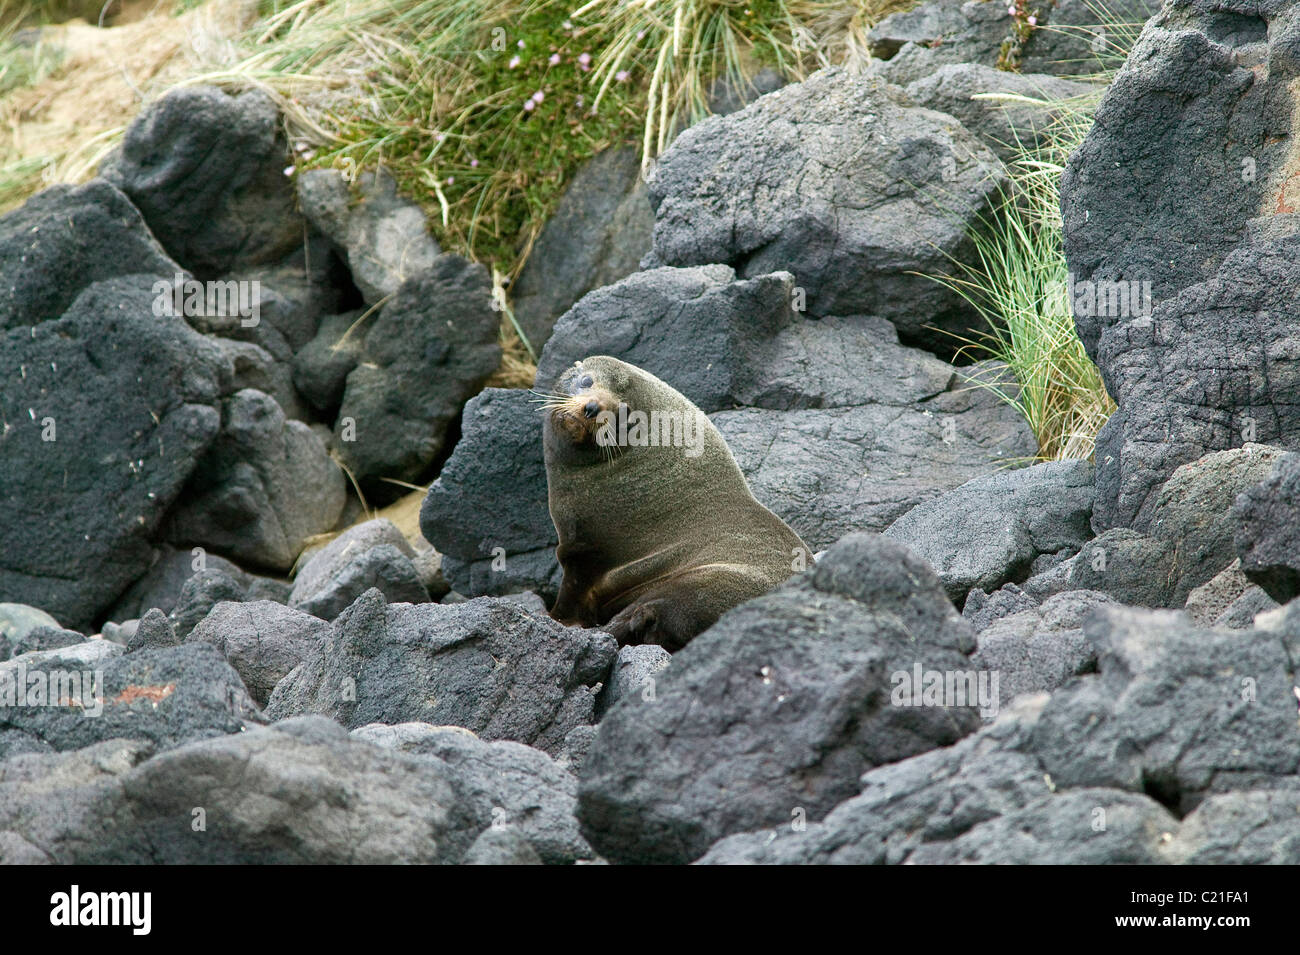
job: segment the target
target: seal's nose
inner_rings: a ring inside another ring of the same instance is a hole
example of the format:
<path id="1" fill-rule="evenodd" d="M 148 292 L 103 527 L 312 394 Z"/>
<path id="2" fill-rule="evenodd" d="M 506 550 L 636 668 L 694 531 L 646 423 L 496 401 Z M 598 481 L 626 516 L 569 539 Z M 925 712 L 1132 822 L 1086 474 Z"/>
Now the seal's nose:
<path id="1" fill-rule="evenodd" d="M 595 418 L 599 412 L 600 408 L 599 404 L 596 400 L 591 400 L 584 406 L 584 415 L 589 419 Z"/>

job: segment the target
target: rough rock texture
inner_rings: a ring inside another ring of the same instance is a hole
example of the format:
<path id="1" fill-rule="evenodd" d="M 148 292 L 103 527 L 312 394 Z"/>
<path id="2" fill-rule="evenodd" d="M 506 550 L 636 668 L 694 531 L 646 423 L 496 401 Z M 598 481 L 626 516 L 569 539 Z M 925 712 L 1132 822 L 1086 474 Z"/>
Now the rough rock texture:
<path id="1" fill-rule="evenodd" d="M 603 715 L 609 708 L 623 698 L 636 695 L 646 698 L 654 694 L 659 672 L 671 662 L 671 655 L 661 647 L 651 644 L 622 646 L 611 671 L 608 683 L 598 701 L 598 715 Z"/>
<path id="2" fill-rule="evenodd" d="M 531 589 L 552 600 L 558 590 L 560 573 L 554 552 L 557 538 L 547 505 L 547 485 L 541 437 L 541 416 L 535 397 L 524 391 L 487 388 L 468 403 L 462 416 L 462 439 L 434 482 L 420 510 L 421 534 L 444 556 L 443 572 L 452 589 L 463 594 L 501 594 Z"/>
<path id="3" fill-rule="evenodd" d="M 1073 677 L 1096 669 L 1096 651 L 1083 634 L 1083 622 L 1096 606 L 1115 603 L 1108 595 L 1090 591 L 1071 591 L 1049 597 L 1041 606 L 1008 615 L 992 622 L 978 634 L 978 648 L 971 659 L 976 669 L 999 673 L 999 698 L 1003 704 L 1018 697 L 1043 691 L 1052 691 L 1068 682 Z"/>
<path id="4" fill-rule="evenodd" d="M 218 402 L 231 370 L 223 352 L 176 317 L 153 315 L 152 277 L 135 276 L 96 283 L 83 290 L 63 316 L 0 334 L 0 367 L 13 370 L 0 393 L 0 419 L 9 424 L 0 435 L 0 494 L 8 516 L 0 525 L 0 593 L 10 600 L 41 607 L 72 628 L 90 625 L 153 561 L 152 541 L 163 518 L 220 428 Z"/>
<path id="5" fill-rule="evenodd" d="M 0 330 L 32 326 L 63 314 L 85 288 L 103 280 L 134 274 L 150 274 L 171 279 L 179 269 L 148 230 L 139 212 L 121 192 L 105 181 L 97 179 L 77 187 L 61 185 L 45 190 L 0 219 Z"/>
<path id="6" fill-rule="evenodd" d="M 1272 599 L 1283 603 L 1300 594 L 1300 454 L 1289 454 L 1278 459 L 1271 474 L 1260 482 L 1242 491 L 1233 503 L 1232 516 L 1235 549 L 1240 558 L 1242 574 L 1265 590 Z"/>
<path id="7" fill-rule="evenodd" d="M 960 606 L 973 586 L 989 592 L 1012 580 L 1024 579 L 1033 561 L 1041 555 L 1060 552 L 1075 553 L 1091 535 L 1090 520 L 1094 493 L 1092 464 L 1086 461 L 1073 460 L 1046 463 L 1019 470 L 1003 471 L 978 478 L 920 505 L 899 518 L 883 533 L 903 544 L 937 570 L 950 600 Z"/>
<path id="8" fill-rule="evenodd" d="M 597 683 L 603 680 L 618 650 L 613 638 L 599 631 L 566 628 L 542 614 L 529 612 L 506 600 L 480 599 L 457 605 L 387 605 L 377 589 L 364 593 L 324 634 L 326 642 L 276 687 L 265 711 L 271 720 L 308 713 L 327 715 L 353 728 L 374 722 L 418 722 L 462 726 L 487 739 L 510 739 L 556 753 L 570 728 L 592 721 Z"/>
<path id="9" fill-rule="evenodd" d="M 964 383 L 920 406 L 902 407 L 880 405 L 781 412 L 762 409 L 743 409 L 718 413 L 710 417 L 728 443 L 755 496 L 795 529 L 814 550 L 826 547 L 849 532 L 864 530 L 881 531 L 920 503 L 977 476 L 1033 455 L 1037 444 L 1021 418 L 1010 406 L 983 390 Z"/>
<path id="10" fill-rule="evenodd" d="M 486 742 L 462 728 L 412 723 L 389 726 L 375 724 L 352 731 L 352 737 L 409 752 L 438 757 L 454 770 L 457 793 L 468 802 L 485 802 L 492 807 L 492 829 L 512 830 L 522 836 L 545 864 L 566 864 L 593 857 L 593 851 L 580 834 L 575 816 L 577 780 L 545 753 L 520 743 L 506 741 Z"/>
<path id="11" fill-rule="evenodd" d="M 1210 452 L 1257 442 L 1300 448 L 1300 363 L 1295 321 L 1297 288 L 1296 147 L 1291 128 L 1295 7 L 1291 2 L 1229 10 L 1204 0 L 1172 0 L 1148 26 L 1100 105 L 1089 137 L 1071 157 L 1061 186 L 1065 250 L 1074 286 L 1074 312 L 1079 334 L 1120 408 L 1099 436 L 1096 529 L 1146 526 L 1155 491 L 1176 467 Z"/>
<path id="12" fill-rule="evenodd" d="M 989 726 L 954 745 L 867 772 L 859 794 L 801 832 L 786 826 L 733 836 L 715 844 L 702 861 L 711 863 L 1088 862 L 1281 861 L 1294 858 L 1294 840 L 1279 837 L 1292 826 L 1300 747 L 1296 732 L 1291 660 L 1300 637 L 1300 619 L 1294 611 L 1273 613 L 1258 630 L 1242 634 L 1194 628 L 1182 614 L 1102 607 L 1085 622 L 1085 634 L 1098 653 L 1098 674 L 1083 676 L 1052 693 L 1022 697 Z"/>
<path id="13" fill-rule="evenodd" d="M 188 643 L 209 643 L 216 647 L 239 675 L 251 696 L 259 706 L 265 706 L 276 684 L 318 648 L 327 625 L 325 621 L 309 614 L 269 601 L 219 602 L 185 638 Z"/>
<path id="14" fill-rule="evenodd" d="M 237 559 L 281 572 L 289 570 L 308 536 L 331 529 L 341 516 L 346 496 L 346 479 L 316 433 L 302 422 L 289 420 L 271 396 L 248 388 L 233 395 L 223 405 L 221 434 L 200 464 L 167 528 L 168 539 L 178 544 L 200 544 L 220 550 Z"/>
<path id="15" fill-rule="evenodd" d="M 799 808 L 813 818 L 824 814 L 854 791 L 853 780 L 863 770 L 954 742 L 979 724 L 978 710 L 968 707 L 890 705 L 899 687 L 891 674 L 913 670 L 964 671 L 975 640 L 945 596 L 932 571 L 898 544 L 876 535 L 853 535 L 829 550 L 813 569 L 770 593 L 731 611 L 677 654 L 658 680 L 654 700 L 626 697 L 606 714 L 582 770 L 578 811 L 584 834 L 600 854 L 616 862 L 683 862 L 693 860 L 723 835 L 786 819 Z"/>
<path id="16" fill-rule="evenodd" d="M 30 857 L 58 863 L 321 864 L 362 863 L 458 863 L 480 832 L 491 823 L 490 807 L 466 802 L 455 792 L 453 769 L 435 758 L 400 753 L 349 738 L 344 729 L 322 718 L 303 718 L 241 734 L 193 743 L 148 759 L 148 745 L 120 739 L 78 753 L 23 757 L 0 765 L 0 831 L 18 837 L 10 843 Z M 51 788 L 60 793 L 56 802 L 48 799 Z"/>
<path id="17" fill-rule="evenodd" d="M 1216 452 L 1179 467 L 1153 496 L 1147 534 L 1124 528 L 1110 529 L 1088 543 L 1071 563 L 1065 582 L 1070 589 L 1102 590 L 1124 603 L 1150 607 L 1183 607 L 1192 591 L 1215 577 L 1234 558 L 1232 503 L 1240 492 L 1266 477 L 1281 453 L 1276 449 L 1254 444 L 1240 449 Z"/>
<path id="18" fill-rule="evenodd" d="M 152 608 L 140 619 L 134 631 L 128 637 L 126 647 L 128 653 L 149 649 L 159 649 L 176 646 L 181 642 L 172 623 L 166 614 L 158 608 Z"/>
<path id="19" fill-rule="evenodd" d="M 1028 9 L 1036 13 L 1039 22 L 1023 43 L 1013 44 L 1013 23 L 1004 4 L 955 0 L 934 0 L 884 18 L 869 32 L 868 43 L 877 61 L 871 67 L 894 83 L 905 84 L 937 72 L 949 64 L 980 64 L 985 69 L 1013 62 L 1024 74 L 1042 73 L 1086 76 L 1121 65 L 1126 32 L 1136 34 L 1143 22 L 1161 9 L 1158 0 L 1106 0 L 1104 17 L 1093 0 L 1058 0 L 1054 3 L 1028 4 Z"/>
<path id="20" fill-rule="evenodd" d="M 289 601 L 291 606 L 323 619 L 333 619 L 363 593 L 373 587 L 378 589 L 389 603 L 405 602 L 416 603 L 427 602 L 430 598 L 413 561 L 415 552 L 398 528 L 386 519 L 375 519 L 352 527 L 312 554 L 299 569 Z"/>
<path id="21" fill-rule="evenodd" d="M 1091 95 L 1098 92 L 1097 86 L 1062 79 L 1050 75 L 1014 73 L 974 63 L 955 63 L 940 67 L 934 73 L 905 85 L 906 94 L 918 105 L 954 116 L 969 130 L 979 136 L 986 146 L 1006 162 L 1016 158 L 1022 150 L 1047 141 L 1043 135 L 1062 114 L 1061 110 L 1015 100 L 976 99 L 977 95 L 1005 95 L 1052 102 Z"/>
<path id="22" fill-rule="evenodd" d="M 631 146 L 605 149 L 578 169 L 553 213 L 534 244 L 523 270 L 511 289 L 514 314 L 535 353 L 540 353 L 556 320 L 588 291 L 612 284 L 636 270 L 642 257 L 650 250 L 654 221 L 642 176 L 639 151 Z"/>
<path id="23" fill-rule="evenodd" d="M 397 194 L 395 180 L 382 168 L 376 171 L 366 171 L 358 177 L 358 197 L 354 203 L 348 183 L 338 170 L 319 169 L 306 172 L 298 178 L 298 200 L 304 215 L 316 228 L 333 242 L 346 258 L 352 279 L 368 305 L 374 305 L 395 292 L 406 281 L 430 269 L 442 250 L 429 234 L 425 216 L 417 204 Z"/>
<path id="24" fill-rule="evenodd" d="M 211 645 L 198 644 L 158 649 L 145 649 L 119 656 L 104 655 L 88 660 L 74 647 L 21 657 L 0 665 L 0 673 L 16 674 L 20 666 L 45 673 L 52 688 L 57 674 L 81 673 L 82 693 L 50 691 L 61 699 L 80 699 L 83 705 L 55 706 L 30 704 L 0 707 L 0 759 L 11 752 L 71 750 L 118 737 L 147 739 L 164 749 L 194 740 L 242 731 L 258 711 L 237 674 Z M 89 670 L 102 671 L 102 712 L 97 715 Z M 102 647 L 120 651 L 116 645 L 99 639 L 82 645 L 88 649 Z"/>
<path id="25" fill-rule="evenodd" d="M 101 174 L 120 188 L 140 210 L 150 229 L 174 259 L 201 279 L 211 279 L 237 268 L 275 263 L 303 243 L 303 222 L 294 210 L 294 190 L 284 173 L 289 153 L 280 129 L 280 113 L 269 96 L 258 89 L 231 96 L 214 87 L 192 86 L 175 88 L 140 113 L 128 128 L 122 146 L 101 166 Z"/>
<path id="26" fill-rule="evenodd" d="M 255 579 L 233 563 L 200 547 L 179 549 L 164 544 L 158 549 L 154 562 L 147 572 L 130 587 L 108 612 L 109 619 L 120 621 L 139 618 L 150 609 L 156 607 L 169 614 L 175 609 L 183 588 L 191 577 L 203 570 L 220 570 L 245 588 Z"/>
<path id="27" fill-rule="evenodd" d="M 623 281 L 588 294 L 561 318 L 539 361 L 535 383 L 538 390 L 550 389 L 563 371 L 575 361 L 598 353 L 616 356 L 665 380 L 707 413 L 745 405 L 783 410 L 881 404 L 900 405 L 926 401 L 952 387 L 958 373 L 952 366 L 923 351 L 899 346 L 895 330 L 883 319 L 866 316 L 810 320 L 795 310 L 795 277 L 784 271 L 737 280 L 733 269 L 722 264 L 690 268 L 660 268 L 634 274 Z"/>
<path id="28" fill-rule="evenodd" d="M 491 307 L 489 278 L 484 267 L 450 254 L 436 257 L 429 267 L 403 282 L 368 326 L 358 365 L 348 374 L 335 429 L 335 445 L 343 461 L 359 482 L 384 478 L 406 481 L 418 481 L 442 448 L 448 426 L 467 399 L 476 393 L 500 362 L 499 315 Z"/>
<path id="29" fill-rule="evenodd" d="M 893 322 L 906 342 L 924 341 L 952 351 L 952 341 L 933 328 L 966 331 L 978 320 L 949 290 L 912 272 L 940 274 L 971 253 L 967 227 L 986 211 L 1002 180 L 997 159 L 966 129 L 946 115 L 904 105 L 899 93 L 872 76 L 855 76 L 830 68 L 766 96 L 735 114 L 707 119 L 684 132 L 658 162 L 648 190 L 656 218 L 653 249 L 645 264 L 684 266 L 723 262 L 747 278 L 786 268 L 805 291 L 810 315 L 876 314 Z"/>

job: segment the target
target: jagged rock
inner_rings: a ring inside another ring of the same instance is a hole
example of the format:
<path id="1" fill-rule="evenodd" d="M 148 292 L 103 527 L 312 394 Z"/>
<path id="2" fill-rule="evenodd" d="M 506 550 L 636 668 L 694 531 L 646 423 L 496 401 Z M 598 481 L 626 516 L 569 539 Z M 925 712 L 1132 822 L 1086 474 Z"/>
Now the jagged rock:
<path id="1" fill-rule="evenodd" d="M 875 535 L 854 535 L 831 547 L 813 569 L 765 596 L 735 608 L 676 655 L 657 680 L 653 701 L 630 696 L 606 714 L 581 773 L 578 815 L 586 837 L 600 854 L 615 862 L 688 862 L 724 835 L 789 819 L 798 809 L 818 818 L 855 791 L 854 779 L 866 769 L 955 742 L 979 724 L 978 710 L 970 706 L 891 706 L 891 699 L 909 698 L 905 682 L 916 666 L 928 671 L 965 671 L 975 641 L 928 567 L 897 543 Z"/>
<path id="2" fill-rule="evenodd" d="M 1184 605 L 1190 619 L 1198 626 L 1213 626 L 1218 618 L 1252 585 L 1241 571 L 1239 559 L 1234 561 L 1210 580 L 1192 590 L 1188 595 Z"/>
<path id="3" fill-rule="evenodd" d="M 1262 587 L 1273 600 L 1285 602 L 1300 594 L 1300 454 L 1288 454 L 1278 459 L 1271 474 L 1258 483 L 1243 490 L 1234 501 L 1231 515 L 1234 526 L 1234 547 L 1240 559 L 1241 572 L 1250 580 Z"/>
<path id="4" fill-rule="evenodd" d="M 652 644 L 621 646 L 610 676 L 609 681 L 598 702 L 598 716 L 602 714 L 621 699 L 635 695 L 645 696 L 653 692 L 651 688 L 656 680 L 656 675 L 670 663 L 671 655 L 661 647 Z"/>
<path id="5" fill-rule="evenodd" d="M 186 637 L 186 643 L 204 642 L 215 646 L 239 675 L 251 696 L 259 706 L 265 706 L 276 685 L 318 648 L 327 625 L 325 621 L 306 613 L 269 601 L 219 602 Z"/>
<path id="6" fill-rule="evenodd" d="M 989 594 L 977 587 L 969 592 L 962 610 L 962 616 L 977 634 L 981 632 L 995 621 L 1022 611 L 1036 609 L 1039 605 L 1037 601 L 1018 586 L 1010 583 Z"/>
<path id="7" fill-rule="evenodd" d="M 130 653 L 148 649 L 157 649 L 176 646 L 181 642 L 168 616 L 159 609 L 153 608 L 146 613 L 128 639 L 126 649 Z"/>
<path id="8" fill-rule="evenodd" d="M 443 572 L 452 589 L 462 594 L 503 594 L 518 590 L 534 590 L 552 600 L 558 590 L 560 573 L 554 550 L 558 539 L 547 506 L 547 488 L 541 436 L 541 413 L 535 397 L 524 391 L 487 388 L 467 403 L 461 420 L 462 437 L 426 496 L 420 515 L 421 534 L 444 556 Z"/>
<path id="9" fill-rule="evenodd" d="M 1077 864 L 1154 864 L 1164 861 L 1161 855 L 1162 845 L 1177 828 L 1177 820 L 1166 808 L 1145 795 L 1102 788 L 1085 788 L 1042 798 L 1024 808 L 981 824 L 949 842 L 921 846 L 907 861 L 912 864 Z"/>
<path id="10" fill-rule="evenodd" d="M 83 290 L 63 316 L 0 334 L 0 366 L 13 370 L 0 393 L 0 418 L 10 425 L 0 437 L 0 499 L 5 500 L 8 517 L 0 526 L 0 592 L 11 600 L 41 607 L 72 628 L 89 627 L 153 561 L 153 541 L 165 515 L 219 430 L 218 399 L 229 381 L 230 365 L 218 347 L 189 328 L 181 318 L 154 314 L 153 276 L 139 275 L 96 283 Z"/>
<path id="11" fill-rule="evenodd" d="M 140 210 L 150 229 L 175 260 L 204 280 L 244 267 L 271 264 L 282 259 L 302 243 L 302 221 L 295 211 L 293 187 L 284 173 L 289 154 L 276 105 L 264 91 L 252 89 L 233 97 L 211 86 L 182 86 L 173 89 L 142 111 L 128 127 L 122 146 L 103 163 L 100 174 L 120 188 Z"/>
<path id="12" fill-rule="evenodd" d="M 744 405 L 784 410 L 881 404 L 900 405 L 926 401 L 950 388 L 957 377 L 955 368 L 923 351 L 899 346 L 896 330 L 883 319 L 866 316 L 809 320 L 794 309 L 794 277 L 785 271 L 738 280 L 729 266 L 711 265 L 692 268 L 661 268 L 634 274 L 620 282 L 587 295 L 561 318 L 539 361 L 536 388 L 550 389 L 563 371 L 575 361 L 598 353 L 618 357 L 667 381 L 707 413 Z"/>
<path id="13" fill-rule="evenodd" d="M 325 643 L 275 687 L 265 712 L 271 720 L 312 712 L 333 717 L 352 729 L 369 723 L 423 722 L 464 727 L 489 740 L 510 739 L 556 753 L 572 726 L 592 722 L 597 683 L 603 680 L 618 651 L 613 637 L 598 631 L 564 627 L 544 615 L 525 610 L 507 601 L 487 598 L 456 605 L 422 604 L 387 605 L 378 590 L 367 591 L 324 632 Z"/>
<path id="14" fill-rule="evenodd" d="M 1294 3 L 1228 11 L 1198 0 L 1171 0 L 1147 26 L 1103 99 L 1090 133 L 1070 158 L 1061 185 L 1064 238 L 1076 327 L 1119 409 L 1097 438 L 1098 494 L 1093 527 L 1146 527 L 1157 488 L 1180 466 L 1210 453 L 1257 441 L 1292 449 L 1300 448 L 1300 366 L 1295 362 L 1298 258 L 1294 141 L 1286 119 L 1297 67 L 1292 52 Z"/>
<path id="15" fill-rule="evenodd" d="M 1075 676 L 1096 669 L 1096 649 L 1085 637 L 1082 628 L 1087 615 L 1098 605 L 1115 603 L 1109 595 L 1088 591 L 1070 591 L 1050 597 L 1040 606 L 1018 612 L 993 621 L 978 634 L 978 650 L 970 658 L 976 669 L 999 674 L 999 698 L 1002 703 L 1030 694 L 1057 689 Z"/>
<path id="16" fill-rule="evenodd" d="M 46 696 L 80 701 L 80 705 L 35 705 L 30 686 L 26 704 L 0 706 L 0 759 L 12 751 L 65 751 L 120 737 L 150 740 L 162 749 L 198 739 L 242 731 L 258 712 L 237 674 L 212 646 L 197 644 L 140 650 L 120 656 L 121 648 L 106 640 L 93 640 L 80 646 L 96 652 L 93 657 L 76 647 L 28 655 L 0 665 L 0 698 L 6 693 L 5 674 L 13 677 L 22 665 L 30 674 L 38 669 L 46 676 L 41 682 L 48 690 Z"/>
<path id="17" fill-rule="evenodd" d="M 193 630 L 219 602 L 240 602 L 249 599 L 246 589 L 240 581 L 223 570 L 215 567 L 195 573 L 183 585 L 170 618 L 180 641 L 185 641 Z"/>
<path id="18" fill-rule="evenodd" d="M 454 727 L 436 727 L 425 724 L 404 724 L 394 727 L 377 724 L 353 730 L 352 737 L 414 753 L 438 757 L 455 771 L 454 787 L 465 802 L 482 803 L 492 806 L 492 829 L 513 831 L 523 837 L 545 864 L 567 864 L 593 857 L 591 848 L 580 834 L 575 816 L 577 780 L 545 753 L 524 744 L 506 741 L 486 742 L 466 730 Z"/>
<path id="19" fill-rule="evenodd" d="M 405 602 L 418 603 L 431 599 L 414 565 L 415 552 L 398 528 L 386 519 L 376 519 L 353 526 L 310 556 L 298 572 L 289 601 L 291 606 L 323 619 L 333 619 L 369 588 L 377 587 L 389 603 Z"/>
<path id="20" fill-rule="evenodd" d="M 789 524 L 815 552 L 854 531 L 882 531 L 908 511 L 927 500 L 1001 465 L 1034 456 L 1037 444 L 1018 412 L 986 391 L 958 383 L 923 405 L 900 408 L 886 405 L 788 411 L 749 409 L 722 412 L 709 416 L 729 445 L 756 498 Z"/>
<path id="21" fill-rule="evenodd" d="M 709 118 L 685 131 L 660 158 L 648 188 L 655 213 L 654 247 L 643 265 L 689 266 L 716 263 L 731 265 L 745 279 L 783 269 L 793 272 L 812 316 L 874 314 L 893 321 L 905 343 L 923 342 L 953 352 L 952 341 L 942 329 L 967 333 L 979 320 L 957 295 L 918 274 L 943 274 L 972 253 L 968 227 L 986 212 L 1003 179 L 997 158 L 949 116 L 905 105 L 901 92 L 868 75 L 856 76 L 833 67 L 770 94 L 735 114 Z"/>
<path id="22" fill-rule="evenodd" d="M 184 498 L 169 520 L 168 538 L 175 543 L 198 543 L 220 550 L 240 560 L 279 571 L 288 571 L 307 538 L 332 528 L 340 518 L 346 495 L 345 477 L 317 435 L 304 422 L 288 420 L 272 397 L 247 388 L 224 402 L 221 433 L 194 476 Z"/>
<path id="23" fill-rule="evenodd" d="M 902 543 L 936 569 L 950 599 L 960 607 L 972 586 L 988 591 L 1026 576 L 1034 559 L 1046 553 L 1076 552 L 1091 535 L 1090 522 L 1094 493 L 1093 468 L 1090 462 L 1076 460 L 1050 462 L 1019 470 L 1002 471 L 977 478 L 912 509 L 890 525 L 884 534 Z"/>
<path id="24" fill-rule="evenodd" d="M 654 220 L 642 178 L 639 151 L 629 146 L 603 149 L 577 170 L 530 252 L 527 262 L 511 289 L 514 314 L 535 353 L 540 353 L 556 320 L 589 291 L 610 285 L 637 270 L 641 258 L 650 250 Z"/>
<path id="25" fill-rule="evenodd" d="M 335 447 L 357 481 L 374 482 L 381 478 L 416 482 L 441 451 L 448 427 L 468 398 L 477 393 L 500 362 L 499 315 L 491 306 L 490 285 L 485 267 L 448 253 L 435 258 L 430 266 L 403 282 L 369 325 L 358 364 L 348 375 L 335 428 Z"/>

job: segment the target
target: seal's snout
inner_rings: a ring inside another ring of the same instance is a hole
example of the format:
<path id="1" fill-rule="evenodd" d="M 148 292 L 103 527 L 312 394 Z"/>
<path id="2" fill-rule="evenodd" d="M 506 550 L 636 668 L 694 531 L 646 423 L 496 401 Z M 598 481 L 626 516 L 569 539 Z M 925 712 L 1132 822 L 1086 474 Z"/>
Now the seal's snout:
<path id="1" fill-rule="evenodd" d="M 587 402 L 583 410 L 584 416 L 589 419 L 594 419 L 599 413 L 601 409 L 600 403 L 594 399 Z"/>

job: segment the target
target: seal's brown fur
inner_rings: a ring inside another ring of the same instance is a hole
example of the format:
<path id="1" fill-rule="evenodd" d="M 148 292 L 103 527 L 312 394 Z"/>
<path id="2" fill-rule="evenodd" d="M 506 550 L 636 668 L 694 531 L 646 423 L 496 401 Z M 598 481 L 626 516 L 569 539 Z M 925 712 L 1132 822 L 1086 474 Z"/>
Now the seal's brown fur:
<path id="1" fill-rule="evenodd" d="M 621 643 L 657 643 L 671 650 L 680 648 L 732 606 L 765 593 L 813 561 L 809 549 L 789 527 L 754 498 L 720 433 L 695 405 L 655 376 L 614 358 L 599 355 L 575 364 L 560 377 L 544 418 L 544 443 L 550 512 L 560 538 L 557 553 L 564 577 L 552 615 L 563 623 L 608 629 Z M 604 412 L 617 416 L 620 403 L 630 411 L 689 414 L 698 425 L 697 457 L 682 446 L 603 446 L 597 440 Z"/>

